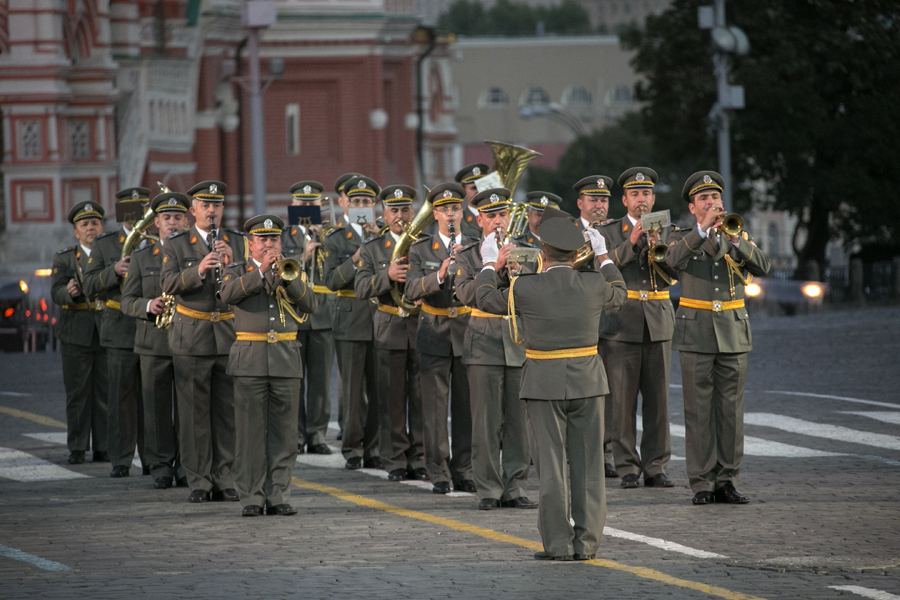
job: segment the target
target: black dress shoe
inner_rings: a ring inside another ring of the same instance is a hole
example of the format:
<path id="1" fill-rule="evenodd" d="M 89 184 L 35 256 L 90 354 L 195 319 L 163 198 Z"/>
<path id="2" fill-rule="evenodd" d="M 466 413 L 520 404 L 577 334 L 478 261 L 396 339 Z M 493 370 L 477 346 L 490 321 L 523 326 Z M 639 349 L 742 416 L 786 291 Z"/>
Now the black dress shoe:
<path id="1" fill-rule="evenodd" d="M 622 477 L 621 484 L 622 489 L 635 489 L 639 487 L 639 476 L 636 474 L 627 474 Z"/>
<path id="2" fill-rule="evenodd" d="M 107 451 L 94 451 L 92 457 L 92 461 L 96 463 L 99 462 L 111 462 Z"/>
<path id="3" fill-rule="evenodd" d="M 362 457 L 353 457 L 346 460 L 345 468 L 349 470 L 356 470 L 362 468 Z"/>
<path id="4" fill-rule="evenodd" d="M 408 470 L 407 475 L 407 479 L 411 480 L 426 481 L 430 479 L 427 472 L 428 471 L 424 468 L 421 467 L 413 470 Z"/>
<path id="5" fill-rule="evenodd" d="M 736 490 L 731 482 L 727 482 L 720 488 L 716 490 L 714 494 L 716 503 L 737 504 L 744 504 L 749 503 L 750 499 L 749 497 L 741 494 Z"/>
<path id="6" fill-rule="evenodd" d="M 180 477 L 176 479 L 175 485 L 178 487 L 188 487 L 188 482 L 186 477 Z"/>
<path id="7" fill-rule="evenodd" d="M 573 555 L 573 559 L 577 561 L 581 561 L 590 560 L 594 559 L 596 555 L 595 554 L 591 554 L 589 555 L 576 553 Z"/>
<path id="8" fill-rule="evenodd" d="M 341 428 L 338 433 L 335 439 L 339 441 L 341 441 L 343 437 L 343 431 Z"/>
<path id="9" fill-rule="evenodd" d="M 297 515 L 297 509 L 288 504 L 281 504 L 279 505 L 271 506 L 266 508 L 266 514 L 269 515 L 286 516 Z"/>
<path id="10" fill-rule="evenodd" d="M 536 509 L 539 505 L 538 503 L 530 500 L 526 497 L 519 497 L 514 499 L 502 502 L 501 506 L 505 508 L 530 509 Z"/>
<path id="11" fill-rule="evenodd" d="M 491 498 L 485 498 L 480 501 L 478 505 L 478 510 L 492 510 L 500 508 L 500 504 L 499 500 Z"/>
<path id="12" fill-rule="evenodd" d="M 556 556 L 550 555 L 543 551 L 539 551 L 534 554 L 534 558 L 537 560 L 544 560 L 567 561 L 572 561 L 574 556 L 568 555 Z"/>
<path id="13" fill-rule="evenodd" d="M 230 488 L 226 488 L 226 489 L 215 491 L 211 494 L 211 501 L 239 501 L 239 496 L 238 492 L 234 489 Z"/>
<path id="14" fill-rule="evenodd" d="M 398 468 L 389 472 L 387 477 L 388 481 L 396 482 L 401 481 L 405 479 L 408 471 L 404 468 Z"/>
<path id="15" fill-rule="evenodd" d="M 145 476 L 149 476 L 150 474 L 150 467 L 147 465 L 142 465 L 142 475 Z"/>
<path id="16" fill-rule="evenodd" d="M 202 490 L 193 490 L 190 494 L 188 501 L 192 503 L 196 503 L 205 502 L 209 501 L 210 497 L 209 492 Z"/>
<path id="17" fill-rule="evenodd" d="M 617 478 L 618 474 L 614 466 L 614 465 L 606 462 L 604 466 L 605 470 L 605 478 Z"/>
<path id="18" fill-rule="evenodd" d="M 444 481 L 442 482 L 438 482 L 433 485 L 433 493 L 438 494 L 447 494 L 451 491 L 449 482 Z"/>
<path id="19" fill-rule="evenodd" d="M 370 469 L 383 470 L 384 468 L 383 463 L 380 457 L 374 457 L 367 459 L 364 463 L 364 468 Z"/>
<path id="20" fill-rule="evenodd" d="M 695 505 L 706 505 L 714 503 L 714 497 L 712 492 L 706 491 L 696 492 L 691 502 Z"/>
<path id="21" fill-rule="evenodd" d="M 311 454 L 331 455 L 333 452 L 331 448 L 326 444 L 323 443 L 319 444 L 307 445 L 307 452 Z"/>
<path id="22" fill-rule="evenodd" d="M 298 454 L 304 454 L 306 445 L 302 442 L 298 442 Z"/>
<path id="23" fill-rule="evenodd" d="M 463 480 L 453 483 L 454 491 L 460 491 L 470 493 L 477 493 L 477 489 L 473 480 Z"/>
<path id="24" fill-rule="evenodd" d="M 250 505 L 243 508 L 242 513 L 242 517 L 254 517 L 263 515 L 263 511 L 262 507 L 254 505 Z"/>
<path id="25" fill-rule="evenodd" d="M 130 471 L 129 467 L 118 465 L 112 468 L 110 475 L 113 478 L 130 477 Z"/>
<path id="26" fill-rule="evenodd" d="M 153 486 L 154 489 L 167 489 L 173 486 L 173 478 L 168 476 L 163 476 L 155 479 Z"/>
<path id="27" fill-rule="evenodd" d="M 85 451 L 72 451 L 68 458 L 68 464 L 83 464 L 85 461 Z"/>
<path id="28" fill-rule="evenodd" d="M 663 473 L 658 474 L 650 477 L 644 477 L 644 487 L 665 487 L 667 488 L 674 487 L 674 482 L 670 479 Z"/>

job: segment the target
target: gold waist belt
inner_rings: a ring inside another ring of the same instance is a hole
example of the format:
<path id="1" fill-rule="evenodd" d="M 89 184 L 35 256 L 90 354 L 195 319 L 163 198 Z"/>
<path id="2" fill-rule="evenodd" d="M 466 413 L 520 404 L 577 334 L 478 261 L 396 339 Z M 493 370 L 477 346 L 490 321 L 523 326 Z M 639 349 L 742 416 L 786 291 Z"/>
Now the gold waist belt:
<path id="1" fill-rule="evenodd" d="M 89 303 L 83 302 L 85 303 L 68 304 L 62 305 L 62 309 L 73 310 L 93 310 L 100 311 L 104 309 L 104 303 L 99 300 Z"/>
<path id="2" fill-rule="evenodd" d="M 120 304 L 119 302 L 112 300 L 107 300 L 106 299 L 105 304 L 106 307 L 121 311 Z"/>
<path id="3" fill-rule="evenodd" d="M 297 332 L 289 332 L 279 333 L 272 331 L 266 333 L 244 332 L 236 332 L 236 341 L 243 341 L 260 342 L 275 343 L 283 341 L 297 340 Z"/>
<path id="4" fill-rule="evenodd" d="M 466 306 L 445 308 L 437 308 L 423 303 L 421 307 L 422 311 L 433 315 L 450 317 L 451 318 L 471 313 L 472 309 Z"/>
<path id="5" fill-rule="evenodd" d="M 507 315 L 502 315 L 485 312 L 480 310 L 476 308 L 471 308 L 471 317 L 494 318 L 506 318 Z"/>
<path id="6" fill-rule="evenodd" d="M 230 311 L 226 312 L 221 312 L 217 311 L 211 312 L 207 312 L 199 311 L 182 306 L 184 305 L 177 304 L 176 309 L 177 312 L 183 315 L 202 320 L 215 322 L 227 320 L 234 318 L 234 313 Z"/>
<path id="7" fill-rule="evenodd" d="M 597 355 L 597 345 L 592 346 L 544 351 L 538 350 L 526 349 L 526 358 L 537 360 L 544 360 L 585 357 Z"/>
<path id="8" fill-rule="evenodd" d="M 313 285 L 313 289 L 314 293 L 323 294 L 335 294 L 337 293 L 322 285 Z"/>
<path id="9" fill-rule="evenodd" d="M 352 290 L 338 290 L 336 293 L 337 296 L 341 298 L 357 298 L 354 291 Z"/>
<path id="10" fill-rule="evenodd" d="M 406 317 L 418 314 L 421 311 L 417 308 L 411 311 L 404 309 L 383 304 L 378 304 L 377 309 L 382 312 L 401 317 Z"/>
<path id="11" fill-rule="evenodd" d="M 627 290 L 627 297 L 630 299 L 636 299 L 641 301 L 658 300 L 666 300 L 670 298 L 669 291 L 654 292 L 656 291 L 645 291 Z"/>
<path id="12" fill-rule="evenodd" d="M 745 307 L 745 303 L 743 299 L 727 301 L 705 301 L 686 298 L 681 298 L 679 305 L 684 307 L 705 310 L 709 310 L 715 312 L 721 312 L 725 310 L 732 310 Z"/>

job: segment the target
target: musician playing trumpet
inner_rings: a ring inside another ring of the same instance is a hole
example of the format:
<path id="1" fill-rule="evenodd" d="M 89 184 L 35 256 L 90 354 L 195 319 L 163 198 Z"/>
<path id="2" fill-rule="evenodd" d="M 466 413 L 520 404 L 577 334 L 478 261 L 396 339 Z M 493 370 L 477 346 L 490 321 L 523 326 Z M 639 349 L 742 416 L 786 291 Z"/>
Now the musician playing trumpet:
<path id="1" fill-rule="evenodd" d="M 159 241 L 150 240 L 149 244 L 134 252 L 129 263 L 122 294 L 121 311 L 134 319 L 136 324 L 134 351 L 139 355 L 143 403 L 144 447 L 144 465 L 149 467 L 154 489 L 166 489 L 175 485 L 187 486 L 187 482 L 180 460 L 177 433 L 173 416 L 177 410 L 175 391 L 175 369 L 167 331 L 156 327 L 155 322 L 163 313 L 165 305 L 160 279 L 164 248 L 170 236 L 184 230 L 189 206 L 188 198 L 182 193 L 162 193 L 153 198 L 151 206 L 156 215 L 154 222 L 159 232 Z"/>

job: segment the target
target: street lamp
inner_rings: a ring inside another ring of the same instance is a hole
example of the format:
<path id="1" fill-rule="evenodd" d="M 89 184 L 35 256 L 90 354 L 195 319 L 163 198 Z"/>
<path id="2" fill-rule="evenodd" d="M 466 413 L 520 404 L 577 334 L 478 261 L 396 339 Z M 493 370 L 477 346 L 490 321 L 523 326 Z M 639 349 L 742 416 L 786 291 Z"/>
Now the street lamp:
<path id="1" fill-rule="evenodd" d="M 545 105 L 526 106 L 520 107 L 520 117 L 527 119 L 533 117 L 540 117 L 549 119 L 560 123 L 570 129 L 577 139 L 586 136 L 587 132 L 579 119 L 566 110 L 559 103 L 551 102 Z"/>

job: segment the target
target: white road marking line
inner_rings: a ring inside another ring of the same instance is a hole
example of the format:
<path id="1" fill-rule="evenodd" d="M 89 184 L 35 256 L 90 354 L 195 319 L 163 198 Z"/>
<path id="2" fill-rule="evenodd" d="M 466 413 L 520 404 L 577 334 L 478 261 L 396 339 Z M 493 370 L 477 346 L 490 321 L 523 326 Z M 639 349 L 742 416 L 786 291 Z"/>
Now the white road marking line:
<path id="1" fill-rule="evenodd" d="M 4 396 L 23 397 L 29 397 L 32 395 L 29 393 L 23 393 L 4 391 L 0 391 L 0 395 Z"/>
<path id="2" fill-rule="evenodd" d="M 0 477 L 24 482 L 62 480 L 68 479 L 89 478 L 89 476 L 69 470 L 24 452 L 7 448 L 0 448 Z"/>
<path id="3" fill-rule="evenodd" d="M 19 550 L 0 544 L 0 555 L 10 559 L 26 562 L 44 570 L 53 571 L 78 571 L 60 563 L 29 554 Z"/>
<path id="4" fill-rule="evenodd" d="M 891 424 L 900 424 L 900 412 L 882 411 L 840 411 L 846 414 L 850 414 L 867 417 Z"/>
<path id="5" fill-rule="evenodd" d="M 744 418 L 745 424 L 764 426 L 780 429 L 788 432 L 833 440 L 853 443 L 894 450 L 900 450 L 900 437 L 852 429 L 840 426 L 810 422 L 791 417 L 769 413 L 745 413 Z"/>
<path id="6" fill-rule="evenodd" d="M 875 600 L 900 600 L 900 596 L 883 591 L 852 585 L 844 585 L 842 586 L 827 586 L 831 589 L 842 591 L 846 591 L 868 598 Z"/>
<path id="7" fill-rule="evenodd" d="M 894 408 L 900 410 L 900 404 L 875 401 L 840 396 L 823 394 L 786 391 L 767 390 L 763 393 L 779 394 L 783 395 L 800 396 L 827 399 L 839 400 L 856 403 L 868 404 L 890 408 Z"/>
<path id="8" fill-rule="evenodd" d="M 63 445 L 67 444 L 67 432 L 45 432 L 43 433 L 27 433 L 22 435 L 30 438 L 51 443 Z M 142 470 L 143 466 L 137 453 L 133 456 L 132 467 Z"/>
<path id="9" fill-rule="evenodd" d="M 843 453 L 828 452 L 796 446 L 744 435 L 744 454 L 748 456 L 776 457 L 785 458 L 813 458 L 839 456 L 847 455 Z M 677 424 L 670 423 L 670 435 L 685 438 L 685 426 Z M 677 460 L 674 455 L 671 460 Z"/>
<path id="10" fill-rule="evenodd" d="M 613 528 L 605 527 L 604 534 L 613 537 L 625 539 L 642 543 L 665 550 L 684 554 L 700 558 L 715 558 L 724 559 L 729 557 L 717 553 L 696 549 L 673 542 L 658 538 L 650 537 Z"/>

